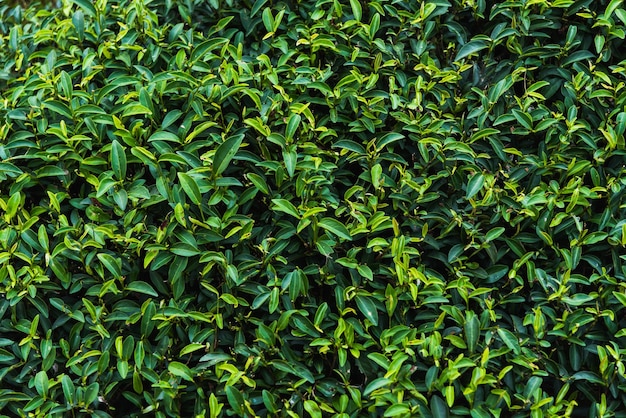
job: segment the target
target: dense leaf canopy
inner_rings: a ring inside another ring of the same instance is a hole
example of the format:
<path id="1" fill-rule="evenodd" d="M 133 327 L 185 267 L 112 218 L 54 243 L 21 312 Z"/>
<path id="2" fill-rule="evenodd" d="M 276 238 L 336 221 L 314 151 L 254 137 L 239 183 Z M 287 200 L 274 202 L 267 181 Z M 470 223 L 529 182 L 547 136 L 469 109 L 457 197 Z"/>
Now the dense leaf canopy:
<path id="1" fill-rule="evenodd" d="M 626 8 L 621 0 L 318 0 L 67 0 L 45 4 L 0 5 L 0 412 L 4 416 L 66 417 L 177 416 L 491 417 L 624 416 L 626 409 L 626 250 L 626 44 Z"/>

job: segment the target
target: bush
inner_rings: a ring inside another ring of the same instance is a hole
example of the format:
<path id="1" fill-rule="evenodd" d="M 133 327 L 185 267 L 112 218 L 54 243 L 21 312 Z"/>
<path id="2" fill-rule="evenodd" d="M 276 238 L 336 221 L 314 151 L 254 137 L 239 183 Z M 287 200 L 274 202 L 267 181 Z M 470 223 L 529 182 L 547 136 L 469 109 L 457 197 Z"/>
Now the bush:
<path id="1" fill-rule="evenodd" d="M 471 416 L 625 416 L 626 301 L 625 37 L 626 10 L 621 1 L 553 0 L 292 1 L 288 0 L 66 0 L 60 5 L 1 6 L 0 13 L 0 289 L 0 410 L 11 416 L 312 416 Z"/>

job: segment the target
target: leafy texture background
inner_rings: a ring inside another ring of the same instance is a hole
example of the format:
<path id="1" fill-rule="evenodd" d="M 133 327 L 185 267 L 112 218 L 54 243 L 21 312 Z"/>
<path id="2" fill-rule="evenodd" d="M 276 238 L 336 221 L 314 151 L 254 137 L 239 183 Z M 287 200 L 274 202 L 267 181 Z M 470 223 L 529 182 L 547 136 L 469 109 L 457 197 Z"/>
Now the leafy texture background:
<path id="1" fill-rule="evenodd" d="M 109 1 L 65 0 L 56 5 L 0 6 L 0 413 L 6 416 L 294 416 L 435 416 L 491 417 L 624 416 L 626 305 L 625 33 L 626 9 L 620 0 L 565 0 L 275 1 L 199 0 Z"/>

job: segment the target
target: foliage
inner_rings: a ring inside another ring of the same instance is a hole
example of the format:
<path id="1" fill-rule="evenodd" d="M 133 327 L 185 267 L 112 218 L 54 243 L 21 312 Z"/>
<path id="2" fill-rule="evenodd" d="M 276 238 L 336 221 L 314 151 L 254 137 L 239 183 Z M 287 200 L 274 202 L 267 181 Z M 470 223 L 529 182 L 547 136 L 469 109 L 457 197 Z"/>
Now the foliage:
<path id="1" fill-rule="evenodd" d="M 626 9 L 621 0 L 372 0 L 254 0 L 66 0 L 58 7 L 0 7 L 0 372 L 0 412 L 13 416 L 339 416 L 514 416 L 625 416 L 626 301 L 625 37 Z"/>

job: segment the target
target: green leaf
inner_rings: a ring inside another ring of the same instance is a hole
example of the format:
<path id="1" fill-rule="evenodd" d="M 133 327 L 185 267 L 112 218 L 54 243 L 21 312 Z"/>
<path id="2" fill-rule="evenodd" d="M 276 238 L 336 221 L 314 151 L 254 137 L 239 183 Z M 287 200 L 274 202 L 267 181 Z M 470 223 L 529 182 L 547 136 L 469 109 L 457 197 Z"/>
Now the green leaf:
<path id="1" fill-rule="evenodd" d="M 65 399 L 65 401 L 71 405 L 74 405 L 75 401 L 75 386 L 73 382 L 69 376 L 65 374 L 62 375 L 61 381 L 63 392 Z"/>
<path id="2" fill-rule="evenodd" d="M 480 322 L 476 314 L 472 311 L 467 311 L 466 314 L 466 320 L 463 327 L 464 331 L 465 340 L 467 344 L 470 353 L 474 353 L 477 348 L 480 335 Z"/>
<path id="3" fill-rule="evenodd" d="M 156 131 L 148 138 L 148 142 L 159 141 L 173 142 L 177 143 L 181 143 L 181 139 L 175 134 L 170 132 L 164 131 Z"/>
<path id="4" fill-rule="evenodd" d="M 154 288 L 149 284 L 143 281 L 137 280 L 132 282 L 131 282 L 126 286 L 126 290 L 146 294 L 154 297 L 158 297 L 158 294 Z"/>
<path id="5" fill-rule="evenodd" d="M 266 7 L 263 12 L 262 15 L 262 20 L 264 25 L 267 32 L 270 33 L 273 31 L 274 23 L 274 18 L 270 7 Z"/>
<path id="6" fill-rule="evenodd" d="M 270 209 L 280 211 L 286 213 L 294 217 L 299 219 L 300 215 L 296 207 L 292 203 L 285 199 L 272 199 L 273 206 Z"/>
<path id="7" fill-rule="evenodd" d="M 127 168 L 127 161 L 125 151 L 123 147 L 117 140 L 113 140 L 112 142 L 110 154 L 110 162 L 114 173 L 118 180 L 124 180 L 126 176 Z"/>
<path id="8" fill-rule="evenodd" d="M 5 220 L 6 218 L 8 223 L 15 215 L 16 215 L 21 203 L 21 193 L 16 193 L 12 194 L 7 203 L 7 207 L 5 215 Z"/>
<path id="9" fill-rule="evenodd" d="M 137 102 L 130 102 L 123 107 L 122 117 L 134 116 L 139 115 L 152 115 L 152 111 L 145 106 Z"/>
<path id="10" fill-rule="evenodd" d="M 473 143 L 483 138 L 493 136 L 498 134 L 502 131 L 492 128 L 487 128 L 479 130 L 477 132 L 472 135 L 469 141 L 471 143 Z"/>
<path id="11" fill-rule="evenodd" d="M 606 9 L 605 8 L 604 19 L 609 19 L 613 13 L 623 2 L 623 0 L 611 0 Z"/>
<path id="12" fill-rule="evenodd" d="M 321 410 L 318 405 L 314 400 L 304 400 L 304 408 L 312 418 L 322 418 L 322 414 Z"/>
<path id="13" fill-rule="evenodd" d="M 77 33 L 79 41 L 83 42 L 84 36 L 84 31 L 85 25 L 84 14 L 82 10 L 77 10 L 72 16 L 72 23 L 73 23 Z"/>
<path id="14" fill-rule="evenodd" d="M 99 383 L 97 382 L 93 382 L 85 388 L 84 395 L 84 401 L 86 405 L 90 405 L 96 401 L 98 397 L 99 389 Z"/>
<path id="15" fill-rule="evenodd" d="M 383 415 L 384 418 L 391 417 L 406 416 L 406 414 L 410 414 L 411 410 L 409 406 L 403 403 L 399 403 L 390 406 L 386 409 Z M 433 414 L 433 418 L 434 417 L 440 418 L 438 416 Z"/>
<path id="16" fill-rule="evenodd" d="M 188 381 L 193 382 L 193 374 L 190 368 L 184 364 L 176 361 L 171 361 L 168 366 L 168 371 L 173 375 L 184 379 Z"/>
<path id="17" fill-rule="evenodd" d="M 193 51 L 189 60 L 192 64 L 196 62 L 206 56 L 208 52 L 223 47 L 227 43 L 229 39 L 216 37 L 211 37 L 211 38 L 197 45 Z"/>
<path id="18" fill-rule="evenodd" d="M 512 113 L 516 120 L 518 121 L 520 125 L 529 130 L 533 130 L 533 122 L 532 117 L 529 113 L 523 112 L 517 109 L 512 109 Z"/>
<path id="19" fill-rule="evenodd" d="M 183 172 L 176 173 L 177 174 L 182 187 L 185 192 L 190 199 L 194 204 L 199 205 L 202 203 L 202 195 L 198 185 L 193 177 Z"/>
<path id="20" fill-rule="evenodd" d="M 485 235 L 485 242 L 490 242 L 496 239 L 500 236 L 505 232 L 505 228 L 503 227 L 495 227 L 488 231 Z"/>
<path id="21" fill-rule="evenodd" d="M 360 3 L 360 0 L 350 0 L 350 4 L 354 18 L 355 20 L 360 22 L 362 17 L 362 7 Z"/>
<path id="22" fill-rule="evenodd" d="M 488 48 L 489 44 L 486 40 L 471 40 L 471 41 L 462 46 L 459 50 L 456 57 L 455 57 L 454 61 L 458 61 L 482 50 Z"/>
<path id="23" fill-rule="evenodd" d="M 226 393 L 228 401 L 230 405 L 238 416 L 244 416 L 244 400 L 243 396 L 239 390 L 233 386 L 226 386 Z"/>
<path id="24" fill-rule="evenodd" d="M 384 387 L 387 386 L 393 382 L 387 378 L 381 377 L 371 381 L 364 390 L 363 393 L 363 397 L 367 397 L 372 394 L 372 392 L 376 391 L 376 390 Z"/>
<path id="25" fill-rule="evenodd" d="M 331 218 L 325 217 L 318 222 L 318 226 L 319 226 L 332 233 L 338 237 L 347 240 L 352 240 L 352 237 L 348 229 L 340 222 L 335 219 Z"/>
<path id="26" fill-rule="evenodd" d="M 61 88 L 65 97 L 69 99 L 73 98 L 72 97 L 73 89 L 71 78 L 67 72 L 63 71 L 61 71 L 60 76 Z"/>
<path id="27" fill-rule="evenodd" d="M 102 253 L 98 253 L 97 256 L 98 258 L 110 273 L 112 273 L 114 278 L 118 279 L 122 277 L 121 268 L 121 263 L 119 260 L 108 254 Z"/>
<path id="28" fill-rule="evenodd" d="M 375 304 L 370 298 L 365 296 L 357 295 L 355 298 L 357 306 L 361 312 L 374 326 L 378 326 L 378 312 Z"/>
<path id="29" fill-rule="evenodd" d="M 449 409 L 445 401 L 440 397 L 434 394 L 430 400 L 431 410 L 434 418 L 445 418 L 449 417 Z"/>
<path id="30" fill-rule="evenodd" d="M 49 380 L 47 375 L 45 371 L 40 371 L 35 375 L 34 382 L 35 388 L 38 394 L 42 396 L 47 396 L 49 388 Z"/>
<path id="31" fill-rule="evenodd" d="M 228 166 L 230 162 L 239 149 L 244 138 L 244 134 L 237 134 L 230 137 L 223 143 L 219 145 L 215 153 L 213 164 L 213 178 L 214 178 L 221 174 Z"/>
<path id="32" fill-rule="evenodd" d="M 67 171 L 57 166 L 47 165 L 36 170 L 34 173 L 37 178 L 50 177 L 62 176 L 69 175 Z"/>
<path id="33" fill-rule="evenodd" d="M 380 187 L 380 181 L 382 174 L 382 168 L 381 164 L 378 163 L 371 167 L 370 173 L 371 177 L 371 181 L 375 189 L 379 189 Z"/>
<path id="34" fill-rule="evenodd" d="M 404 138 L 404 135 L 400 133 L 394 132 L 390 132 L 379 138 L 376 142 L 376 150 L 377 152 L 381 152 L 384 148 L 390 144 L 400 140 Z"/>
<path id="35" fill-rule="evenodd" d="M 295 145 L 291 145 L 282 153 L 285 164 L 286 169 L 288 174 L 290 178 L 294 176 L 297 160 L 297 153 Z"/>
<path id="36" fill-rule="evenodd" d="M 248 179 L 252 182 L 255 187 L 264 194 L 269 195 L 270 191 L 266 181 L 265 182 L 265 178 L 257 174 L 253 173 L 248 173 L 247 175 Z"/>
<path id="37" fill-rule="evenodd" d="M 183 356 L 201 349 L 206 348 L 206 344 L 196 343 L 192 343 L 187 345 L 180 351 L 182 352 L 178 355 Z"/>
<path id="38" fill-rule="evenodd" d="M 513 351 L 515 355 L 519 355 L 521 352 L 521 348 L 518 341 L 517 337 L 510 331 L 506 329 L 502 328 L 497 329 L 498 334 L 507 347 Z"/>
<path id="39" fill-rule="evenodd" d="M 69 0 L 73 3 L 79 6 L 88 15 L 92 17 L 96 16 L 97 12 L 92 1 L 86 0 Z"/>
<path id="40" fill-rule="evenodd" d="M 269 0 L 256 0 L 254 4 L 251 9 L 250 14 L 250 18 L 253 18 L 258 12 L 267 2 Z"/>
<path id="41" fill-rule="evenodd" d="M 466 192 L 466 199 L 470 199 L 478 193 L 482 188 L 485 182 L 485 178 L 483 174 L 479 173 L 475 173 L 475 174 L 471 176 L 468 182 Z"/>
<path id="42" fill-rule="evenodd" d="M 597 374 L 593 372 L 587 371 L 581 371 L 574 373 L 571 377 L 571 379 L 576 380 L 582 380 L 599 385 L 604 385 L 605 383 L 601 377 Z"/>
<path id="43" fill-rule="evenodd" d="M 292 113 L 289 118 L 288 121 L 285 133 L 285 138 L 288 142 L 289 141 L 293 138 L 299 126 L 301 121 L 301 117 L 300 114 L 294 113 Z"/>
<path id="44" fill-rule="evenodd" d="M 365 148 L 360 144 L 352 140 L 342 139 L 333 144 L 332 148 L 340 148 L 351 151 L 360 155 L 367 155 Z"/>
<path id="45" fill-rule="evenodd" d="M 47 101 L 42 103 L 42 106 L 52 111 L 53 112 L 63 116 L 70 120 L 73 118 L 72 113 L 69 107 L 63 103 L 58 101 Z"/>

